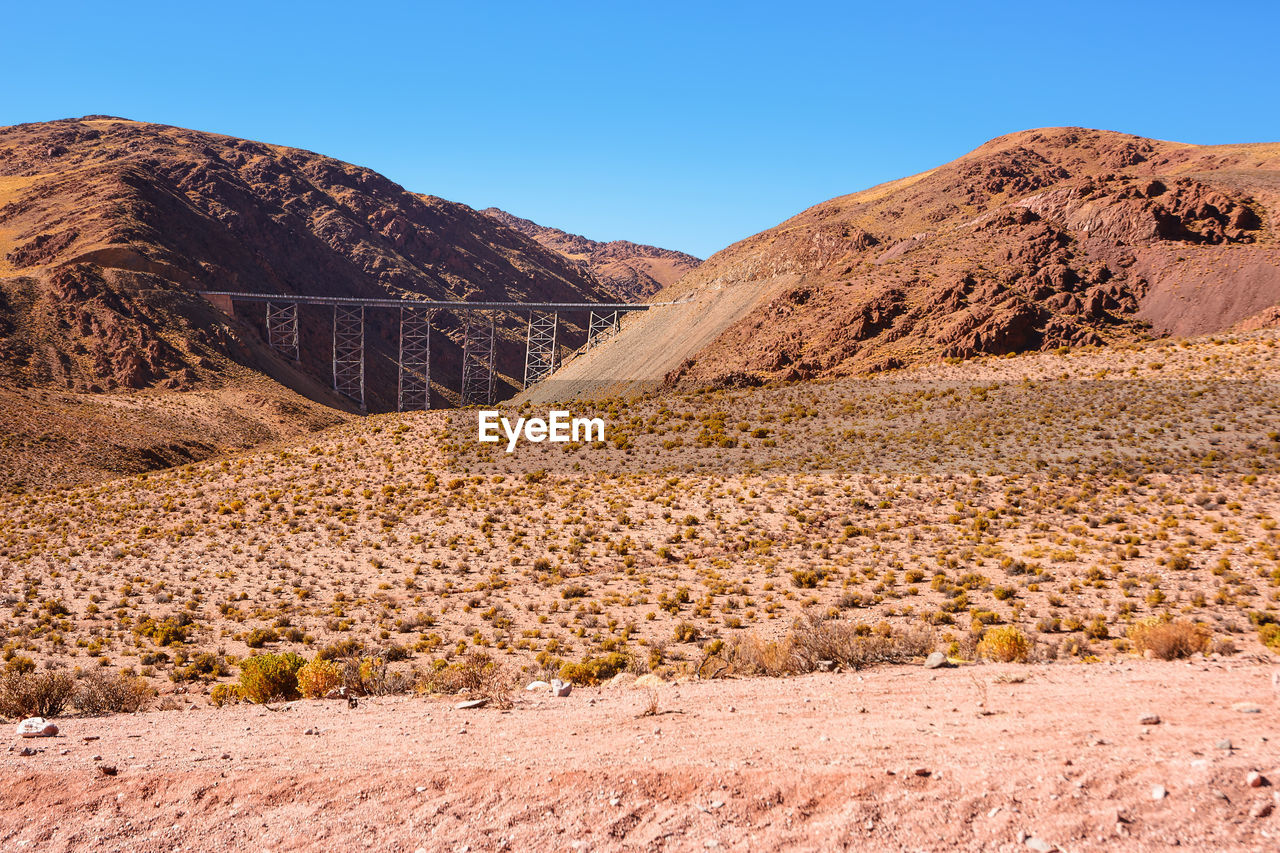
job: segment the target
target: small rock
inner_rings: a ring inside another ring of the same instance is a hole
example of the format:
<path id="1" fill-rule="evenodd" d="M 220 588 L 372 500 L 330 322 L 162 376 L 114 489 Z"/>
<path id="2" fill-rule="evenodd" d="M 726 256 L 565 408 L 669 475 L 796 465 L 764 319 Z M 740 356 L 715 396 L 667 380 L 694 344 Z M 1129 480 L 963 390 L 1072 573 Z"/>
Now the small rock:
<path id="1" fill-rule="evenodd" d="M 1163 786 L 1157 785 L 1152 790 L 1152 800 L 1162 800 L 1168 796 L 1168 792 Z"/>
<path id="2" fill-rule="evenodd" d="M 928 777 L 931 775 L 931 771 L 926 768 L 917 768 L 913 771 L 915 776 L 920 777 Z"/>
<path id="3" fill-rule="evenodd" d="M 113 765 L 99 765 L 99 770 L 102 776 L 115 777 L 118 773 L 118 769 Z"/>
<path id="4" fill-rule="evenodd" d="M 455 705 L 455 709 L 462 710 L 475 709 L 484 707 L 488 703 L 488 699 L 484 698 L 479 699 L 460 702 Z"/>
<path id="5" fill-rule="evenodd" d="M 569 697 L 573 686 L 571 682 L 563 682 L 559 679 L 553 679 L 551 686 L 551 692 L 554 697 Z"/>
<path id="6" fill-rule="evenodd" d="M 932 652 L 926 659 L 924 666 L 927 669 L 945 668 L 948 664 L 946 656 L 940 652 Z"/>
<path id="7" fill-rule="evenodd" d="M 1246 782 L 1249 787 L 1255 788 L 1262 787 L 1268 784 L 1268 780 L 1256 771 L 1251 771 L 1246 778 Z"/>
<path id="8" fill-rule="evenodd" d="M 836 664 L 834 660 L 824 660 L 826 659 L 817 661 L 817 667 L 820 672 L 830 672 L 834 671 Z"/>
<path id="9" fill-rule="evenodd" d="M 1269 816 L 1273 810 L 1273 804 L 1269 801 L 1263 800 L 1254 804 L 1251 808 L 1249 813 L 1252 818 L 1261 818 Z"/>
<path id="10" fill-rule="evenodd" d="M 37 754 L 37 750 L 30 747 L 23 747 L 18 753 L 19 756 L 26 757 L 33 756 Z"/>
<path id="11" fill-rule="evenodd" d="M 548 690 L 551 688 L 551 684 L 542 680 L 537 680 L 530 683 L 526 688 L 527 691 L 533 691 Z"/>
<path id="12" fill-rule="evenodd" d="M 1139 725 L 1149 726 L 1161 724 L 1161 718 L 1155 714 L 1145 714 L 1139 718 Z"/>
<path id="13" fill-rule="evenodd" d="M 1052 853 L 1057 850 L 1056 846 L 1044 840 L 1034 836 L 1030 836 L 1023 842 L 1026 847 L 1038 853 Z"/>
<path id="14" fill-rule="evenodd" d="M 1262 709 L 1259 705 L 1251 703 L 1236 703 L 1232 705 L 1232 710 L 1242 713 L 1256 714 L 1261 713 Z"/>
<path id="15" fill-rule="evenodd" d="M 1227 739 L 1223 739 L 1218 741 L 1215 748 L 1222 750 L 1230 751 L 1234 748 L 1231 740 Z"/>
<path id="16" fill-rule="evenodd" d="M 25 718 L 17 725 L 16 732 L 20 737 L 28 738 L 39 737 L 52 737 L 58 735 L 59 729 L 57 725 L 40 717 Z"/>

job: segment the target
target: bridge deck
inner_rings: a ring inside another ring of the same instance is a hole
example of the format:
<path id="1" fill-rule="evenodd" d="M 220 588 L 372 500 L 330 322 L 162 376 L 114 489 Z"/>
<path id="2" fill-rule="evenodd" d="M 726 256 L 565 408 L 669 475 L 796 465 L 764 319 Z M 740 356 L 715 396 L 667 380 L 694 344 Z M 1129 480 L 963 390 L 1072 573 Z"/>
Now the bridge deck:
<path id="1" fill-rule="evenodd" d="M 272 294 L 212 291 L 200 291 L 200 295 L 207 297 L 221 297 L 235 301 L 293 303 L 315 305 L 380 307 L 395 308 L 411 306 L 443 309 L 453 311 L 482 310 L 498 310 L 517 311 L 522 310 L 553 311 L 591 310 L 598 311 L 643 311 L 655 306 L 673 303 L 600 303 L 578 302 L 512 302 L 478 301 L 474 302 L 415 299 L 336 297 L 290 294 Z"/>

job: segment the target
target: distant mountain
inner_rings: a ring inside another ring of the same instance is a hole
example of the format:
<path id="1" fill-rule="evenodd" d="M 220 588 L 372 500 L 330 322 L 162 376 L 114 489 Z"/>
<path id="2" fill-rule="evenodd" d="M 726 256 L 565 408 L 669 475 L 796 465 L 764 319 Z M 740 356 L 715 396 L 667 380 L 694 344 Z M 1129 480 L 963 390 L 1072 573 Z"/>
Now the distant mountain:
<path id="1" fill-rule="evenodd" d="M 640 300 L 677 281 L 700 264 L 701 260 L 685 253 L 621 240 L 599 242 L 555 228 L 547 227 L 513 215 L 494 206 L 481 212 L 509 227 L 536 240 L 543 245 L 580 264 L 597 276 L 603 284 L 623 299 Z"/>
<path id="2" fill-rule="evenodd" d="M 1188 335 L 1268 322 L 1266 312 L 1280 301 L 1280 143 L 1200 146 L 1081 128 L 1049 128 L 1003 136 L 942 167 L 819 204 L 773 228 L 725 248 L 657 297 L 664 300 L 688 298 L 689 303 L 631 318 L 615 342 L 565 367 L 560 388 L 570 388 L 578 376 L 612 376 L 617 382 L 738 383 L 859 374 L 947 358 L 1102 344 L 1167 333 Z"/>
<path id="3" fill-rule="evenodd" d="M 43 453 L 63 440 L 86 458 L 101 450 L 94 470 L 133 470 L 213 453 L 333 419 L 348 403 L 329 392 L 331 341 L 329 308 L 301 310 L 302 364 L 295 365 L 262 345 L 263 306 L 240 305 L 234 320 L 216 310 L 195 291 L 210 290 L 372 297 L 419 295 L 440 299 L 610 301 L 617 297 L 578 263 L 464 205 L 409 192 L 376 172 L 303 150 L 103 115 L 0 128 L 0 392 L 20 395 L 22 421 L 0 416 L 3 445 Z M 279 417 L 248 407 L 206 407 L 179 422 L 161 417 L 164 396 L 131 397 L 123 435 L 118 418 L 106 418 L 103 429 L 79 429 L 86 420 L 65 415 L 83 402 L 97 412 L 106 392 L 247 390 L 256 398 L 280 400 Z M 366 344 L 368 400 L 373 412 L 395 407 L 396 311 L 370 311 Z M 432 374 L 438 402 L 457 400 L 460 374 L 460 325 L 453 315 L 440 314 L 432 340 Z M 525 318 L 504 315 L 496 352 L 503 393 L 511 392 L 523 375 Z M 562 316 L 560 343 L 580 344 L 586 317 Z M 105 448 L 113 442 L 126 449 L 117 463 Z M 40 423 L 62 425 L 45 437 Z"/>

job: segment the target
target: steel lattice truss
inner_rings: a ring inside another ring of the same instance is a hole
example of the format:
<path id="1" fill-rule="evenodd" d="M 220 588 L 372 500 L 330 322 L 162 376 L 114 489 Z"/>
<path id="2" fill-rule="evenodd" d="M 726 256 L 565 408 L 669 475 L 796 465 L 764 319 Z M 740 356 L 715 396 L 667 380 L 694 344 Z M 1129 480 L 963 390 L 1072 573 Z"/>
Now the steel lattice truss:
<path id="1" fill-rule="evenodd" d="M 496 384 L 496 373 L 494 369 L 494 354 L 496 327 L 496 318 L 492 313 L 468 313 L 464 320 L 464 336 L 461 402 L 463 406 L 478 404 L 492 405 Z"/>
<path id="2" fill-rule="evenodd" d="M 529 317 L 524 382 L 525 388 L 537 383 L 552 375 L 555 369 L 556 339 L 558 315 L 554 312 L 543 312 L 531 311 Z"/>
<path id="3" fill-rule="evenodd" d="M 398 371 L 398 410 L 428 410 L 430 406 L 430 321 L 434 312 L 418 307 L 402 306 L 400 312 Z"/>
<path id="4" fill-rule="evenodd" d="M 333 384 L 334 390 L 358 402 L 362 411 L 366 408 L 365 396 L 364 319 L 364 307 L 350 308 L 335 305 L 333 323 Z"/>
<path id="5" fill-rule="evenodd" d="M 591 311 L 590 318 L 587 343 L 585 348 L 589 349 L 605 341 L 619 331 L 620 327 L 619 315 L 618 311 L 599 313 Z"/>
<path id="6" fill-rule="evenodd" d="M 299 361 L 298 306 L 297 302 L 281 305 L 266 302 L 266 325 L 269 345 L 279 352 L 290 357 L 295 361 Z"/>

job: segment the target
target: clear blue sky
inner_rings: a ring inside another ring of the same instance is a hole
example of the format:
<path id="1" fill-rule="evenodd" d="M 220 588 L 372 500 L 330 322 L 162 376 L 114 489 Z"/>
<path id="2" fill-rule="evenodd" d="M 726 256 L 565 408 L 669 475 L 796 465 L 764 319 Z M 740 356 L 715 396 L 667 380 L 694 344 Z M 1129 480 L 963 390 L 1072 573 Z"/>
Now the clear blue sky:
<path id="1" fill-rule="evenodd" d="M 1197 143 L 1280 140 L 1280 2 L 1249 2 L 894 3 L 497 2 L 170 3 L 8 4 L 0 63 L 0 125 L 101 113 L 195 128 L 310 149 L 378 170 L 406 187 L 481 207 L 489 205 L 598 239 L 627 238 L 707 255 L 827 198 L 932 167 L 999 135 L 1035 126 L 1084 125 Z"/>

